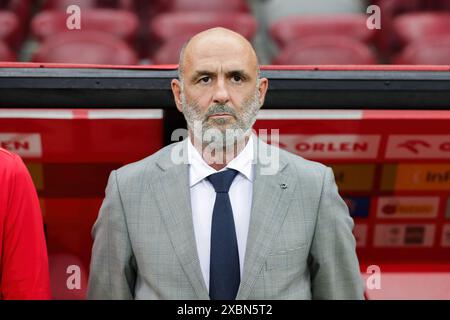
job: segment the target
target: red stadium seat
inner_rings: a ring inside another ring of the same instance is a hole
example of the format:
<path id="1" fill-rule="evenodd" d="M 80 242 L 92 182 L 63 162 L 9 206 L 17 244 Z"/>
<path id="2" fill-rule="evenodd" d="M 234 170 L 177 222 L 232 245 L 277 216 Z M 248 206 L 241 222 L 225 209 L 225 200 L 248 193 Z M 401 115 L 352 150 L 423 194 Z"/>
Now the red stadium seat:
<path id="1" fill-rule="evenodd" d="M 20 31 L 21 29 L 19 20 L 17 16 L 12 12 L 4 11 L 0 11 L 0 41 L 7 43 L 11 47 L 17 48 L 17 47 L 20 42 Z"/>
<path id="2" fill-rule="evenodd" d="M 450 65 L 450 35 L 446 36 L 438 36 L 414 42 L 409 45 L 394 59 L 394 63 L 399 64 L 426 65 Z"/>
<path id="3" fill-rule="evenodd" d="M 323 64 L 332 65 L 347 64 L 351 65 L 376 64 L 376 59 L 370 49 L 363 43 L 348 37 L 330 36 L 316 36 L 302 39 L 299 41 L 288 46 L 280 52 L 280 54 L 274 59 L 273 64 L 306 65 L 312 65 Z"/>
<path id="4" fill-rule="evenodd" d="M 160 47 L 157 50 L 150 59 L 152 64 L 178 64 L 180 52 L 184 44 L 190 37 L 185 36 L 181 36 L 171 39 L 166 42 Z"/>
<path id="5" fill-rule="evenodd" d="M 433 10 L 450 10 L 450 2 L 447 0 L 428 0 L 430 3 L 432 11 Z"/>
<path id="6" fill-rule="evenodd" d="M 129 65 L 133 65 L 138 63 L 138 59 L 135 53 L 126 43 L 119 39 L 106 33 L 96 32 L 85 32 L 81 33 L 61 33 L 49 38 L 42 43 L 33 57 L 33 62 L 60 63 L 75 63 L 98 64 Z"/>
<path id="7" fill-rule="evenodd" d="M 378 0 L 376 4 L 379 5 L 381 13 L 381 29 L 377 34 L 376 41 L 378 49 L 384 57 L 389 57 L 394 52 L 399 51 L 399 41 L 395 35 L 394 26 L 395 17 L 408 12 L 419 11 L 426 9 L 426 3 L 422 0 Z"/>
<path id="8" fill-rule="evenodd" d="M 44 9 L 61 9 L 65 10 L 71 5 L 78 5 L 81 9 L 94 8 L 115 8 L 128 10 L 132 10 L 134 7 L 134 0 L 48 0 L 44 2 Z"/>
<path id="9" fill-rule="evenodd" d="M 173 11 L 182 12 L 193 11 L 197 12 L 201 11 L 218 12 L 250 12 L 249 8 L 245 0 L 158 0 L 161 4 L 163 9 L 167 11 Z"/>
<path id="10" fill-rule="evenodd" d="M 17 60 L 16 59 L 15 55 L 9 47 L 4 43 L 0 41 L 0 61 L 6 62 L 5 61 L 9 62 L 13 62 Z"/>
<path id="11" fill-rule="evenodd" d="M 19 50 L 20 46 L 25 38 L 25 31 L 28 25 L 31 11 L 31 0 L 2 0 L 0 6 L 0 11 L 8 11 L 15 14 L 18 20 L 18 27 L 14 34 L 14 40 L 10 43 L 10 47 L 14 50 Z M 0 25 L 0 35 L 2 32 L 2 28 Z M 1 41 L 1 35 L 0 38 Z"/>
<path id="12" fill-rule="evenodd" d="M 254 35 L 257 27 L 255 19 L 250 14 L 242 13 L 234 13 L 188 12 L 184 13 L 180 12 L 170 13 L 161 14 L 154 18 L 150 23 L 150 34 L 158 41 L 164 42 L 178 36 L 186 36 L 190 37 L 199 32 L 211 28 L 221 26 L 232 30 L 239 33 L 248 39 L 251 39 Z"/>
<path id="13" fill-rule="evenodd" d="M 14 12 L 19 18 L 19 20 L 24 22 L 28 19 L 30 12 L 30 8 L 31 0 L 0 0 L 0 10 L 5 10 Z"/>
<path id="14" fill-rule="evenodd" d="M 446 10 L 450 9 L 450 4 L 448 0 L 410 0 L 406 1 L 402 0 L 372 0 L 372 4 L 380 5 L 384 5 L 385 2 L 390 2 L 394 4 L 396 6 L 403 6 L 402 2 L 407 4 L 405 5 L 410 5 L 412 4 L 421 10 Z"/>
<path id="15" fill-rule="evenodd" d="M 60 10 L 44 11 L 37 15 L 32 21 L 32 30 L 39 40 L 43 40 L 49 37 L 62 32 L 74 32 L 97 31 L 105 32 L 118 37 L 126 41 L 132 45 L 137 34 L 139 22 L 135 14 L 128 11 L 113 9 L 87 9 L 82 12 L 81 26 L 81 30 L 68 30 L 66 23 L 68 17 L 66 13 Z"/>
<path id="16" fill-rule="evenodd" d="M 363 14 L 339 14 L 337 15 L 315 15 L 288 17 L 274 23 L 270 26 L 270 33 L 272 37 L 281 48 L 286 46 L 296 39 L 312 36 L 348 36 L 364 42 L 368 42 L 373 39 L 375 32 L 366 27 L 367 16 Z"/>
<path id="17" fill-rule="evenodd" d="M 424 12 L 422 13 L 415 13 L 405 14 L 397 17 L 394 22 L 394 29 L 399 39 L 405 44 L 435 36 L 444 35 L 450 35 L 450 13 L 428 12 Z"/>

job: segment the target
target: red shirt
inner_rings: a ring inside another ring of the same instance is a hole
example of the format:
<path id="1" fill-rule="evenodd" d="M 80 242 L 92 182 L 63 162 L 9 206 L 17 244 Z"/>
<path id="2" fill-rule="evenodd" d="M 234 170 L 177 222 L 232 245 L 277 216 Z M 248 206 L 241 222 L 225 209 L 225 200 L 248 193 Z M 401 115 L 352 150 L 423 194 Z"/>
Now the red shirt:
<path id="1" fill-rule="evenodd" d="M 20 157 L 0 148 L 0 273 L 0 299 L 50 299 L 50 287 L 48 261 L 43 225 L 42 216 L 36 191 L 28 171 Z"/>

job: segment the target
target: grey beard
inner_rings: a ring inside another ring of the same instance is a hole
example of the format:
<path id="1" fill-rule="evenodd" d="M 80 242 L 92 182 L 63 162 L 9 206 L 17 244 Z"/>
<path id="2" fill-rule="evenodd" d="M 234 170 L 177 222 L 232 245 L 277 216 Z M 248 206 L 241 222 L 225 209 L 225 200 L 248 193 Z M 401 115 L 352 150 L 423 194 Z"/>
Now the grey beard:
<path id="1" fill-rule="evenodd" d="M 232 107 L 221 104 L 214 104 L 204 116 L 199 112 L 199 108 L 197 104 L 188 104 L 185 97 L 183 89 L 181 93 L 182 110 L 187 123 L 188 128 L 194 135 L 197 141 L 201 141 L 203 145 L 206 145 L 211 148 L 216 149 L 231 147 L 240 142 L 249 134 L 256 120 L 257 114 L 260 108 L 259 99 L 259 91 L 255 89 L 255 94 L 249 101 L 244 104 L 241 118 Z M 236 122 L 225 128 L 219 127 L 227 122 L 225 119 L 215 119 L 213 120 L 217 125 L 208 122 L 208 117 L 220 113 L 228 113 L 235 117 Z"/>

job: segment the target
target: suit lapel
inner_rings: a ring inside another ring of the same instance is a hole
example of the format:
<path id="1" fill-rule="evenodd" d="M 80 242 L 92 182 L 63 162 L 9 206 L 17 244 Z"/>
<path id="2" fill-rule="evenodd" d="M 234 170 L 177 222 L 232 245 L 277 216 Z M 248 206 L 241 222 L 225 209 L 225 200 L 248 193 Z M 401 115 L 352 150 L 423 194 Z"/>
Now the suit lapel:
<path id="1" fill-rule="evenodd" d="M 162 171 L 157 180 L 151 183 L 156 198 L 159 204 L 162 216 L 168 231 L 171 242 L 179 261 L 185 272 L 199 299 L 209 299 L 208 291 L 204 282 L 200 266 L 196 245 L 192 216 L 189 185 L 189 168 L 186 163 L 178 164 L 174 164 L 169 155 L 157 162 L 163 171 Z M 186 145 L 182 141 L 180 144 Z"/>
<path id="2" fill-rule="evenodd" d="M 250 293 L 257 276 L 263 266 L 272 244 L 274 238 L 283 223 L 288 208 L 295 188 L 295 184 L 294 175 L 289 173 L 291 168 L 290 168 L 279 153 L 279 158 L 272 161 L 278 161 L 279 168 L 277 173 L 269 175 L 262 174 L 262 166 L 259 158 L 259 154 L 261 146 L 267 148 L 267 145 L 258 139 L 259 144 L 255 150 L 255 155 L 257 160 L 255 167 L 255 177 L 253 187 L 253 196 L 251 213 L 244 267 L 244 272 L 240 287 L 236 299 L 247 299 Z"/>

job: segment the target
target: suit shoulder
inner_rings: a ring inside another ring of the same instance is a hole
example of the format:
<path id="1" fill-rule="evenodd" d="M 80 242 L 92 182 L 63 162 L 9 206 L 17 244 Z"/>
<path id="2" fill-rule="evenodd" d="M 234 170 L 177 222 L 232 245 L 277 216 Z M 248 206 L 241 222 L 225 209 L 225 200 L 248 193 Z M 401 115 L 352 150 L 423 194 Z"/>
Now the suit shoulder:
<path id="1" fill-rule="evenodd" d="M 325 174 L 328 167 L 322 163 L 315 161 L 306 159 L 301 156 L 295 154 L 280 148 L 280 158 L 284 158 L 285 161 L 295 169 L 298 174 L 302 176 L 306 176 L 310 178 L 322 180 Z"/>
<path id="2" fill-rule="evenodd" d="M 329 171 L 331 169 L 322 163 L 306 159 L 300 156 L 284 150 L 280 151 L 280 158 L 284 158 L 283 161 L 286 161 L 288 164 L 285 170 L 287 174 L 296 177 L 294 178 L 298 183 L 300 193 L 303 197 L 312 201 L 312 199 L 316 199 L 318 205 L 318 203 L 325 186 L 329 184 L 331 181 L 335 181 L 333 173 Z"/>

